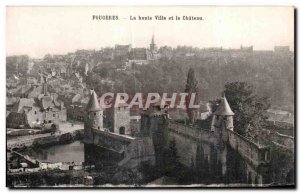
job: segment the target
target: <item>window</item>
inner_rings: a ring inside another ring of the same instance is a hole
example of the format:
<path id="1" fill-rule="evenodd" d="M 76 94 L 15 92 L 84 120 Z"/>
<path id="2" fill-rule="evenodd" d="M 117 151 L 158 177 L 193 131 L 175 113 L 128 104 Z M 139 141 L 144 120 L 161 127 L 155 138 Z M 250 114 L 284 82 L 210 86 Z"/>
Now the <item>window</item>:
<path id="1" fill-rule="evenodd" d="M 119 128 L 119 134 L 124 135 L 125 135 L 125 126 L 124 128 L 123 126 Z"/>
<path id="2" fill-rule="evenodd" d="M 53 114 L 53 118 L 54 117 L 57 115 Z"/>
<path id="3" fill-rule="evenodd" d="M 35 114 L 37 114 L 37 111 L 34 111 Z"/>
<path id="4" fill-rule="evenodd" d="M 96 113 L 94 113 L 94 116 L 96 116 Z"/>
<path id="5" fill-rule="evenodd" d="M 52 123 L 51 119 L 50 121 L 49 119 L 48 123 Z"/>

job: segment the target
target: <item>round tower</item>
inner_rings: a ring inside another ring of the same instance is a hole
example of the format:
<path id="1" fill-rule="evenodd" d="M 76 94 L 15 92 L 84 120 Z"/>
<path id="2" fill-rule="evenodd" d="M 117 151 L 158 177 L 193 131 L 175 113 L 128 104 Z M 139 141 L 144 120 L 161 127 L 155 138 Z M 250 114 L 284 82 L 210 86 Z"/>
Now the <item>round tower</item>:
<path id="1" fill-rule="evenodd" d="M 234 128 L 233 122 L 233 118 L 234 114 L 229 105 L 225 96 L 226 95 L 224 95 L 219 106 L 215 112 L 213 114 L 212 129 L 213 131 L 218 129 L 219 130 L 228 129 L 233 131 L 233 126 Z"/>
<path id="2" fill-rule="evenodd" d="M 97 95 L 95 92 L 96 91 L 91 91 L 91 95 L 88 103 L 86 107 L 86 113 L 84 123 L 84 142 L 87 143 L 93 143 L 93 129 L 103 129 L 103 111 L 100 106 Z"/>

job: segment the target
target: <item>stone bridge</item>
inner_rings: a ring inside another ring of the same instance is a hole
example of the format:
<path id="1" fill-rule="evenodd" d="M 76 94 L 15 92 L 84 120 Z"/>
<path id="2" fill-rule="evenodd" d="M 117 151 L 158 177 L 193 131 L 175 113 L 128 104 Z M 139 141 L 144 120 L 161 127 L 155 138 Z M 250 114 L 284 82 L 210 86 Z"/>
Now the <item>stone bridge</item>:
<path id="1" fill-rule="evenodd" d="M 93 141 L 85 141 L 86 144 L 92 144 L 115 152 L 120 153 L 124 152 L 127 146 L 135 140 L 135 138 L 128 136 L 115 133 L 103 130 L 104 129 L 94 129 L 92 130 L 93 134 Z"/>
<path id="2" fill-rule="evenodd" d="M 97 162 L 97 160 L 105 160 L 106 163 L 111 164 L 118 164 L 119 166 L 130 167 L 132 168 L 137 166 L 141 161 L 151 161 L 153 164 L 155 155 L 154 150 L 152 139 L 149 137 L 132 137 L 127 135 L 123 135 L 111 132 L 107 130 L 99 129 L 93 129 L 93 141 L 85 141 L 85 162 Z"/>

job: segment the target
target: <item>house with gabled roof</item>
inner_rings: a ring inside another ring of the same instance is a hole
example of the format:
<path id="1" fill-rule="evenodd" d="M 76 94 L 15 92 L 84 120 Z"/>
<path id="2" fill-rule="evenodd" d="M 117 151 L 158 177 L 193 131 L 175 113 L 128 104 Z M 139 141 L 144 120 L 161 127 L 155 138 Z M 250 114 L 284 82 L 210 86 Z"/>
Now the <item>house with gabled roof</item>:
<path id="1" fill-rule="evenodd" d="M 66 113 L 66 109 L 64 106 L 63 102 L 57 101 L 57 97 L 48 93 L 47 89 L 47 85 L 45 82 L 42 86 L 41 93 L 34 93 L 37 95 L 30 97 L 22 97 L 14 104 L 9 113 L 7 117 L 7 127 L 18 128 L 31 128 L 45 124 L 58 124 L 62 121 L 66 121 L 67 117 Z"/>

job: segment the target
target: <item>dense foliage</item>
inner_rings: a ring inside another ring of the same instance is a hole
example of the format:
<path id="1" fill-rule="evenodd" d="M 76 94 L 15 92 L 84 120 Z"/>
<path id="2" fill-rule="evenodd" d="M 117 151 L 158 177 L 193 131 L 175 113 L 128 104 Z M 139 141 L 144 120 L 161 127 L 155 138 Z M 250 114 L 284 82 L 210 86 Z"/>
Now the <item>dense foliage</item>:
<path id="1" fill-rule="evenodd" d="M 224 93 L 231 108 L 235 114 L 234 120 L 235 130 L 242 135 L 246 135 L 247 131 L 252 129 L 257 130 L 255 129 L 260 129 L 265 127 L 267 118 L 266 111 L 270 106 L 269 100 L 265 97 L 261 97 L 255 94 L 254 93 L 254 87 L 244 82 L 235 82 L 231 83 L 226 83 Z"/>

